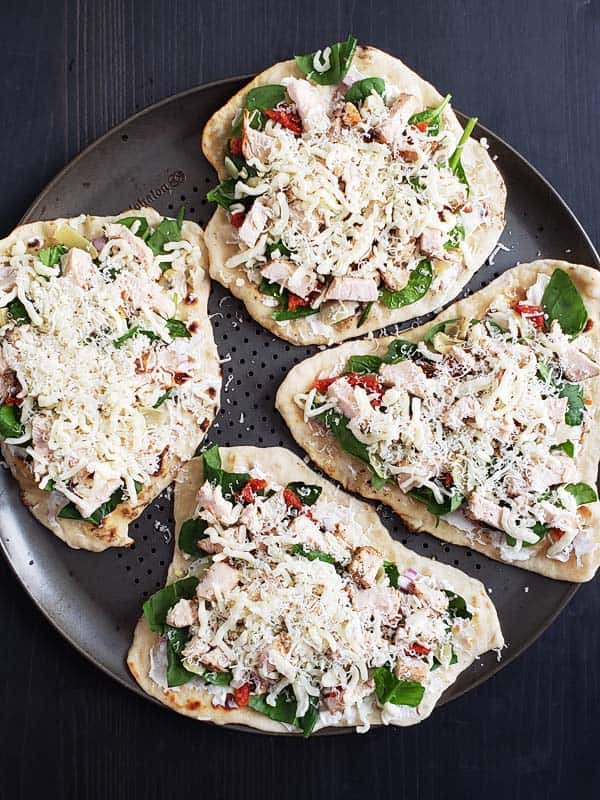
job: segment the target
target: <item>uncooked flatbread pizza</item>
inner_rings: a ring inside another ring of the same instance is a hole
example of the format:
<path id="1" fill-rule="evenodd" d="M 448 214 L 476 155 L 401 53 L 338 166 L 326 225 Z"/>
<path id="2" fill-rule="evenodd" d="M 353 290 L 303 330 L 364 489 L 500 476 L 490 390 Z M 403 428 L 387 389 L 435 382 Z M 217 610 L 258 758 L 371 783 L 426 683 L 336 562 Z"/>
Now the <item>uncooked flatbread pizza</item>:
<path id="1" fill-rule="evenodd" d="M 316 355 L 292 369 L 278 392 L 277 405 L 295 438 L 318 465 L 346 487 L 390 505 L 414 531 L 424 530 L 446 541 L 466 545 L 493 558 L 557 579 L 584 581 L 594 576 L 600 562 L 600 518 L 596 489 L 599 456 L 600 416 L 600 274 L 588 267 L 547 260 L 512 268 L 482 291 L 450 307 L 431 324 L 403 332 L 401 337 L 351 343 Z"/>
<path id="2" fill-rule="evenodd" d="M 301 460 L 285 449 L 244 447 L 221 449 L 214 447 L 182 469 L 175 489 L 176 547 L 166 586 L 146 601 L 127 661 L 132 674 L 145 691 L 181 714 L 221 724 L 242 724 L 265 731 L 309 734 L 327 726 L 352 726 L 363 732 L 373 724 L 412 725 L 428 717 L 442 692 L 483 652 L 504 645 L 494 607 L 481 583 L 456 569 L 419 556 L 393 541 L 370 506 L 347 495 L 306 467 Z"/>
<path id="3" fill-rule="evenodd" d="M 207 196 L 219 206 L 206 230 L 211 275 L 243 301 L 252 317 L 278 336 L 296 344 L 336 342 L 436 310 L 454 297 L 490 255 L 504 226 L 505 186 L 497 169 L 481 143 L 469 137 L 477 120 L 471 119 L 463 131 L 450 103 L 450 95 L 444 97 L 397 59 L 374 48 L 357 46 L 352 36 L 347 41 L 269 68 L 258 76 L 212 116 L 205 128 L 202 141 L 205 155 L 217 171 L 222 183 Z"/>
<path id="4" fill-rule="evenodd" d="M 98 551 L 113 546 L 129 545 L 128 525 L 172 479 L 180 465 L 191 457 L 214 418 L 218 405 L 220 367 L 207 312 L 209 284 L 202 230 L 193 222 L 164 218 L 149 208 L 110 217 L 86 216 L 25 224 L 0 242 L 0 438 L 4 456 L 18 482 L 25 505 L 46 526 L 72 547 Z"/>

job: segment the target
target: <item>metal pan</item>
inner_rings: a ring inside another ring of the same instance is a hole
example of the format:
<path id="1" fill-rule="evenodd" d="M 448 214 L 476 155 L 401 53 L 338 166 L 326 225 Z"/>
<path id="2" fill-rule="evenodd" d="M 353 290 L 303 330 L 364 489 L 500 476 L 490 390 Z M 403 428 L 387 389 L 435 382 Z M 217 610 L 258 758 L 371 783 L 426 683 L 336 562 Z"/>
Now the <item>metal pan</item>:
<path id="1" fill-rule="evenodd" d="M 129 689 L 142 694 L 126 667 L 125 658 L 143 599 L 163 585 L 172 550 L 172 502 L 168 489 L 133 525 L 134 546 L 128 550 L 111 550 L 98 554 L 70 550 L 37 522 L 20 503 L 16 486 L 4 469 L 0 475 L 0 546 L 27 592 L 49 620 L 80 652 Z M 204 196 L 217 177 L 200 152 L 200 135 L 207 118 L 248 80 L 240 77 L 193 89 L 161 102 L 131 117 L 91 145 L 59 174 L 32 204 L 23 221 L 89 213 L 111 214 L 134 205 L 152 205 L 163 213 L 175 212 L 184 202 L 187 216 L 205 225 L 212 211 Z M 209 305 L 221 358 L 226 358 L 221 412 L 210 433 L 210 441 L 220 445 L 283 445 L 300 452 L 273 406 L 276 389 L 291 366 L 315 352 L 314 347 L 295 347 L 278 340 L 252 322 L 238 301 L 215 285 Z M 490 560 L 469 550 L 441 543 L 427 534 L 410 534 L 394 514 L 384 509 L 380 514 L 393 536 L 422 554 L 456 566 L 483 581 L 496 605 L 508 645 L 500 662 L 491 652 L 461 675 L 440 701 L 445 703 L 474 688 L 515 658 L 543 632 L 575 593 L 576 585 L 549 580 Z M 485 136 L 508 187 L 507 227 L 501 239 L 511 252 L 498 251 L 493 264 L 484 265 L 463 294 L 478 290 L 516 262 L 551 256 L 600 267 L 598 255 L 573 213 L 545 179 L 514 150 L 481 126 L 474 136 Z"/>

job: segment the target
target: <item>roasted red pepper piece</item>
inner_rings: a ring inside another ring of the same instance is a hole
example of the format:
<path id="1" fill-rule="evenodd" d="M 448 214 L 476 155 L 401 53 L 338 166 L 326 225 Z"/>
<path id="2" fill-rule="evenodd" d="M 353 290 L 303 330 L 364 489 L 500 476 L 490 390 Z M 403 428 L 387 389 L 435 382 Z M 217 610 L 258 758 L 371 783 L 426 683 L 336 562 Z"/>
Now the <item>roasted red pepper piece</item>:
<path id="1" fill-rule="evenodd" d="M 424 120 L 424 121 L 417 122 L 414 127 L 416 127 L 419 131 L 424 132 L 426 132 L 428 128 L 429 124 L 429 122 Z"/>
<path id="2" fill-rule="evenodd" d="M 229 149 L 231 154 L 235 156 L 242 156 L 242 138 L 236 137 L 229 140 Z"/>
<path id="3" fill-rule="evenodd" d="M 241 686 L 233 690 L 233 696 L 236 703 L 238 707 L 242 708 L 247 706 L 249 702 L 250 692 L 250 687 L 248 683 L 246 683 Z"/>
<path id="4" fill-rule="evenodd" d="M 336 376 L 328 378 L 315 380 L 311 388 L 315 388 L 319 393 L 325 393 L 330 385 L 339 379 L 340 376 Z"/>
<path id="5" fill-rule="evenodd" d="M 250 479 L 243 487 L 239 495 L 240 499 L 244 502 L 249 503 L 253 502 L 258 492 L 264 490 L 267 486 L 267 481 L 262 479 L 258 479 Z"/>
<path id="6" fill-rule="evenodd" d="M 360 386 L 368 392 L 376 395 L 377 396 L 371 399 L 371 407 L 378 408 L 381 404 L 381 397 L 384 391 L 384 389 L 380 383 L 376 375 L 370 374 L 363 375 L 355 373 L 350 373 L 345 376 L 348 382 L 352 386 Z"/>
<path id="7" fill-rule="evenodd" d="M 309 300 L 301 297 L 292 293 L 288 293 L 288 310 L 293 311 L 300 307 L 304 307 L 309 304 Z"/>
<path id="8" fill-rule="evenodd" d="M 245 212 L 235 212 L 230 215 L 230 221 L 233 226 L 237 228 L 241 227 L 244 221 L 245 217 Z"/>
<path id="9" fill-rule="evenodd" d="M 299 509 L 302 509 L 303 505 L 301 501 L 295 493 L 294 491 L 286 487 L 283 492 L 284 501 L 288 507 Z"/>
<path id="10" fill-rule="evenodd" d="M 417 642 L 416 642 L 411 645 L 411 650 L 418 655 L 422 655 L 424 656 L 429 654 L 431 649 Z"/>
<path id="11" fill-rule="evenodd" d="M 529 304 L 519 301 L 514 306 L 515 310 L 522 315 L 531 320 L 531 321 L 536 328 L 543 330 L 545 327 L 544 313 L 540 306 Z"/>
<path id="12" fill-rule="evenodd" d="M 302 132 L 302 122 L 298 114 L 294 111 L 287 109 L 277 108 L 279 109 L 266 109 L 264 112 L 266 116 L 280 124 L 285 128 L 291 131 L 296 135 L 300 135 Z"/>

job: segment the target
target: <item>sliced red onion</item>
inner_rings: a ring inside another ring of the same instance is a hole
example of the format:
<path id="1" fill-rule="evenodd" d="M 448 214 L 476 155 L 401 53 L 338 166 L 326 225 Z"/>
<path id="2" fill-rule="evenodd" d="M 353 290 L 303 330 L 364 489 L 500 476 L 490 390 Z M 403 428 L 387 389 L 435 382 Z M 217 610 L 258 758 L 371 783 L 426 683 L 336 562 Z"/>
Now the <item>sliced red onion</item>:
<path id="1" fill-rule="evenodd" d="M 108 241 L 106 237 L 102 236 L 100 236 L 93 239 L 92 243 L 94 247 L 95 247 L 97 251 L 101 251 Z"/>
<path id="2" fill-rule="evenodd" d="M 413 593 L 415 588 L 414 581 L 418 576 L 418 573 L 413 569 L 409 567 L 398 579 L 398 588 L 407 593 Z"/>

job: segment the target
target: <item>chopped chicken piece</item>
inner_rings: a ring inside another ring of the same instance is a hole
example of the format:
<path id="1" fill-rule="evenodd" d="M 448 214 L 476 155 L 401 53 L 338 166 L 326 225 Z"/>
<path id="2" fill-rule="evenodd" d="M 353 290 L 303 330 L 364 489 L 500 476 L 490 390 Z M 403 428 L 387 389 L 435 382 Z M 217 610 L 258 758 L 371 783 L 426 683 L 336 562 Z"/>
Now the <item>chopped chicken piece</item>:
<path id="1" fill-rule="evenodd" d="M 435 258 L 442 260 L 446 259 L 448 254 L 444 247 L 444 236 L 440 230 L 432 228 L 425 228 L 419 238 L 418 242 L 421 253 L 425 256 Z"/>
<path id="2" fill-rule="evenodd" d="M 196 591 L 198 598 L 210 600 L 214 600 L 219 596 L 223 596 L 230 592 L 239 582 L 240 578 L 240 573 L 235 569 L 223 562 L 216 562 L 208 570 L 198 585 Z"/>
<path id="3" fill-rule="evenodd" d="M 279 259 L 269 262 L 261 271 L 261 275 L 271 282 L 278 283 L 289 291 L 305 299 L 316 289 L 318 284 L 315 273 L 304 269 L 291 260 Z"/>
<path id="4" fill-rule="evenodd" d="M 364 610 L 379 614 L 387 623 L 396 618 L 399 614 L 401 598 L 401 594 L 398 590 L 391 587 L 376 584 L 370 588 L 351 592 L 351 601 L 354 608 L 360 611 Z"/>
<path id="5" fill-rule="evenodd" d="M 560 454 L 548 454 L 545 458 L 540 460 L 536 463 L 530 464 L 527 469 L 527 476 L 529 479 L 531 489 L 536 492 L 543 492 L 550 487 L 556 485 L 575 481 L 577 477 L 577 470 L 574 460 L 565 455 Z"/>
<path id="6" fill-rule="evenodd" d="M 258 130 L 252 128 L 249 124 L 249 114 L 246 112 L 244 116 L 242 136 L 242 152 L 245 160 L 249 162 L 253 159 L 257 159 L 262 165 L 268 165 L 272 151 L 274 142 L 274 138 Z"/>
<path id="7" fill-rule="evenodd" d="M 502 511 L 502 507 L 484 497 L 479 492 L 475 492 L 468 498 L 467 509 L 467 513 L 472 519 L 482 522 L 495 528 L 501 528 Z"/>
<path id="8" fill-rule="evenodd" d="M 427 378 L 422 369 L 412 361 L 407 360 L 394 364 L 385 364 L 380 367 L 379 374 L 384 384 L 398 387 L 421 399 L 425 398 L 427 394 L 435 392 L 437 388 L 437 382 L 433 379 Z"/>
<path id="9" fill-rule="evenodd" d="M 345 690 L 341 687 L 337 687 L 330 690 L 323 698 L 325 706 L 330 713 L 336 713 L 343 712 L 345 707 L 344 698 Z"/>
<path id="10" fill-rule="evenodd" d="M 198 547 L 208 554 L 213 555 L 222 552 L 224 548 L 221 544 L 213 542 L 208 538 L 198 541 Z"/>
<path id="11" fill-rule="evenodd" d="M 443 424 L 453 430 L 457 430 L 462 427 L 465 421 L 475 419 L 482 409 L 477 399 L 471 396 L 467 396 L 459 399 L 443 412 L 440 418 Z"/>
<path id="12" fill-rule="evenodd" d="M 403 680 L 414 681 L 422 683 L 427 679 L 430 669 L 429 663 L 421 659 L 417 658 L 404 657 L 396 662 L 394 669 L 394 673 L 398 679 Z"/>
<path id="13" fill-rule="evenodd" d="M 555 422 L 560 422 L 564 421 L 568 403 L 567 397 L 558 398 L 560 397 L 549 397 L 544 400 L 547 415 L 549 419 Z"/>
<path id="14" fill-rule="evenodd" d="M 390 117 L 374 128 L 376 137 L 379 142 L 389 144 L 392 149 L 397 149 L 400 144 L 409 119 L 419 109 L 419 101 L 416 96 L 409 94 L 400 94 L 390 109 Z"/>
<path id="15" fill-rule="evenodd" d="M 348 419 L 352 419 L 360 414 L 360 406 L 356 398 L 354 387 L 351 387 L 346 380 L 340 379 L 331 384 L 327 390 L 327 400 L 334 402 L 339 409 Z"/>
<path id="16" fill-rule="evenodd" d="M 8 292 L 14 288 L 16 281 L 17 267 L 9 265 L 0 265 L 0 291 Z"/>
<path id="17" fill-rule="evenodd" d="M 348 127 L 354 127 L 362 122 L 362 118 L 359 111 L 354 104 L 350 102 L 345 102 L 344 109 L 342 117 L 344 124 Z"/>
<path id="18" fill-rule="evenodd" d="M 327 129 L 329 124 L 327 95 L 320 91 L 306 80 L 302 79 L 290 78 L 286 84 L 287 93 L 292 101 L 296 106 L 297 111 L 302 121 L 303 130 L 308 134 L 321 133 Z"/>
<path id="19" fill-rule="evenodd" d="M 116 223 L 110 223 L 106 225 L 106 235 L 109 240 L 122 241 L 126 244 L 133 255 L 139 259 L 142 265 L 146 270 L 149 277 L 153 280 L 162 275 L 158 266 L 154 267 L 154 256 L 152 251 L 142 238 L 132 233 L 130 229 L 124 225 Z"/>
<path id="20" fill-rule="evenodd" d="M 32 420 L 31 434 L 33 447 L 38 457 L 48 457 L 50 453 L 49 441 L 52 427 L 52 420 L 49 416 L 35 415 Z"/>
<path id="21" fill-rule="evenodd" d="M 70 280 L 75 285 L 88 290 L 91 287 L 94 275 L 97 271 L 95 266 L 89 253 L 77 247 L 72 247 L 64 256 L 62 262 L 62 275 Z"/>
<path id="22" fill-rule="evenodd" d="M 198 489 L 197 498 L 197 503 L 209 512 L 218 521 L 227 526 L 235 524 L 238 520 L 242 509 L 239 505 L 235 506 L 230 501 L 223 498 L 222 490 L 220 486 L 214 486 L 207 481 Z"/>
<path id="23" fill-rule="evenodd" d="M 169 609 L 166 618 L 166 624 L 173 627 L 178 628 L 187 627 L 194 624 L 198 621 L 197 605 L 194 601 L 187 599 L 180 599 L 176 604 Z"/>
<path id="24" fill-rule="evenodd" d="M 564 376 L 570 381 L 579 382 L 600 375 L 600 367 L 574 345 L 570 345 L 565 349 L 560 358 Z"/>
<path id="25" fill-rule="evenodd" d="M 383 559 L 377 550 L 369 546 L 358 547 L 353 553 L 351 560 L 347 568 L 348 571 L 356 583 L 364 589 L 368 589 L 374 585 L 377 574 L 383 563 Z"/>
<path id="26" fill-rule="evenodd" d="M 209 671 L 222 672 L 227 671 L 230 665 L 227 657 L 223 651 L 219 647 L 215 647 L 199 657 L 199 661 L 207 667 Z"/>
<path id="27" fill-rule="evenodd" d="M 375 278 L 335 277 L 328 288 L 325 296 L 325 300 L 352 300 L 362 302 L 366 302 L 377 301 L 379 294 L 378 286 Z"/>
<path id="28" fill-rule="evenodd" d="M 387 288 L 393 291 L 401 291 L 406 285 L 410 276 L 410 271 L 407 264 L 399 263 L 385 265 L 385 269 L 381 269 L 380 272 L 381 279 Z"/>
<path id="29" fill-rule="evenodd" d="M 254 202 L 249 210 L 246 214 L 243 222 L 238 232 L 240 240 L 250 248 L 255 246 L 259 237 L 264 230 L 270 215 L 270 211 L 268 205 L 268 201 L 262 197 L 258 197 Z"/>

